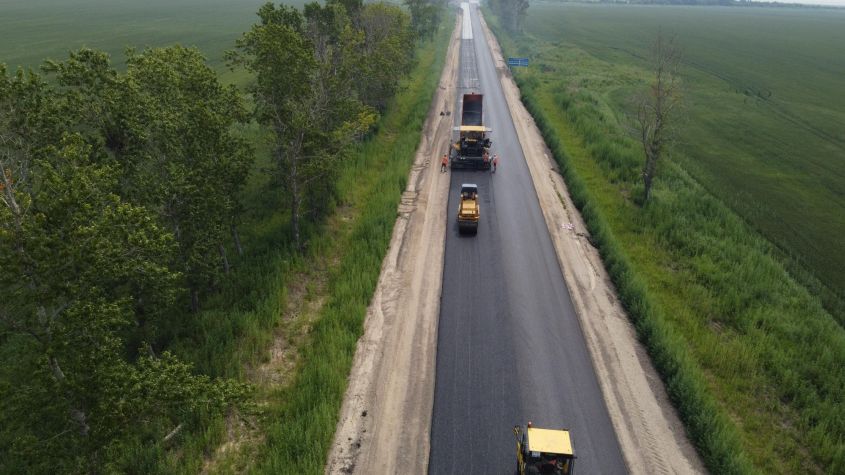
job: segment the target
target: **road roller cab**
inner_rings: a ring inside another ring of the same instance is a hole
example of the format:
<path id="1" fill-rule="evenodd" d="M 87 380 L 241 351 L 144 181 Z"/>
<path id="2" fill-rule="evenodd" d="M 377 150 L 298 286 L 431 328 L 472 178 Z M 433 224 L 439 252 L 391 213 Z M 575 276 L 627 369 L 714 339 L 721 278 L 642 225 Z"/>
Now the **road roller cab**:
<path id="1" fill-rule="evenodd" d="M 461 184 L 460 202 L 457 217 L 459 233 L 477 234 L 480 211 L 478 201 L 478 189 L 476 184 Z"/>
<path id="2" fill-rule="evenodd" d="M 565 475 L 573 475 L 575 458 L 568 430 L 559 430 L 534 428 L 529 421 L 526 428 L 517 425 L 513 429 L 517 443 L 517 474 L 522 475 L 546 474 Z"/>

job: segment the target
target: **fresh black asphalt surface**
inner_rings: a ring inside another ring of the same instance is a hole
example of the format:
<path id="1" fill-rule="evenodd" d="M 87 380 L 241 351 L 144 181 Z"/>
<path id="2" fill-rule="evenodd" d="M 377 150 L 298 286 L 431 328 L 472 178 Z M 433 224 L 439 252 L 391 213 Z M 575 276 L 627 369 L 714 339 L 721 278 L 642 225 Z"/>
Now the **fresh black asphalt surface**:
<path id="1" fill-rule="evenodd" d="M 471 6 L 476 56 L 479 92 L 484 93 L 484 123 L 492 129 L 492 152 L 501 156 L 497 174 L 479 171 L 452 171 L 446 237 L 441 309 L 438 331 L 435 396 L 431 430 L 430 474 L 514 474 L 516 464 L 515 442 L 511 427 L 531 421 L 538 427 L 570 429 L 576 457 L 576 472 L 580 475 L 627 473 L 591 362 L 580 325 L 574 311 L 499 82 L 489 49 L 483 38 L 477 11 Z M 459 236 L 456 221 L 460 183 L 476 183 L 479 188 L 481 218 L 477 236 Z M 471 90 L 459 90 L 453 117 L 460 118 L 460 95 Z"/>

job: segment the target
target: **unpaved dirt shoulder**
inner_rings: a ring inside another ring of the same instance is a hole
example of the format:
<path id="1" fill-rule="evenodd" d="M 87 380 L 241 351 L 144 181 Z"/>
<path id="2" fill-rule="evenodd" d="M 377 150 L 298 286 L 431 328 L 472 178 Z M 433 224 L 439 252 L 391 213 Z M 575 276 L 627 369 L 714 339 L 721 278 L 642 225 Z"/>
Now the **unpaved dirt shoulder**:
<path id="1" fill-rule="evenodd" d="M 427 473 L 430 438 L 430 424 L 434 395 L 436 344 L 442 276 L 449 174 L 439 172 L 439 156 L 446 151 L 451 134 L 452 116 L 440 113 L 450 111 L 455 95 L 459 46 L 460 20 L 459 15 L 451 40 L 439 86 L 424 126 L 423 134 L 399 209 L 388 252 L 383 262 L 380 277 L 364 323 L 364 334 L 359 340 L 334 439 L 325 470 L 326 474 L 355 473 L 366 474 Z"/>
<path id="2" fill-rule="evenodd" d="M 633 474 L 706 473 L 703 465 L 685 434 L 684 429 L 645 350 L 637 340 L 634 328 L 615 296 L 615 289 L 606 272 L 597 250 L 590 245 L 586 235 L 586 228 L 568 193 L 566 186 L 533 119 L 520 101 L 520 93 L 503 59 L 500 47 L 481 15 L 481 22 L 492 53 L 517 132 L 572 300 L 580 320 L 597 375 L 629 472 Z"/>

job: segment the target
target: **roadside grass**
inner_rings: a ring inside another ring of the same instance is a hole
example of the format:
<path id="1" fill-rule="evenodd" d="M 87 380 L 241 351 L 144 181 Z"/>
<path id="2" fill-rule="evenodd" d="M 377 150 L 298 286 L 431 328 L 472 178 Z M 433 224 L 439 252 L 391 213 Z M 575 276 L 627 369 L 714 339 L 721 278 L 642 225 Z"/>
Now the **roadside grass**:
<path id="1" fill-rule="evenodd" d="M 261 129 L 249 126 L 243 132 L 261 146 L 248 188 L 242 237 L 247 254 L 241 259 L 233 259 L 235 267 L 231 282 L 206 303 L 196 320 L 186 323 L 173 345 L 179 356 L 195 363 L 198 372 L 255 383 L 255 408 L 223 419 L 194 421 L 178 451 L 159 450 L 141 457 L 153 473 L 195 473 L 212 466 L 211 472 L 321 473 L 336 424 L 358 338 L 362 334 L 364 316 L 377 282 L 397 215 L 397 208 L 420 137 L 420 132 L 443 67 L 451 25 L 443 25 L 434 41 L 422 42 L 417 52 L 418 64 L 378 124 L 378 131 L 367 141 L 353 149 L 342 167 L 334 213 L 324 225 L 308 230 L 309 242 L 305 255 L 297 256 L 292 247 L 285 207 L 269 189 L 270 158 Z M 269 382 L 256 377 L 256 371 L 270 362 L 270 350 L 276 338 L 284 338 L 283 374 Z M 235 430 L 236 446 L 213 461 L 216 448 L 232 440 L 233 424 L 247 427 Z"/>
<path id="2" fill-rule="evenodd" d="M 684 117 L 678 127 L 677 160 L 700 184 L 743 217 L 790 259 L 790 270 L 823 299 L 823 303 L 845 326 L 845 197 L 845 96 L 841 93 L 845 68 L 845 57 L 838 51 L 845 42 L 845 9 L 819 9 L 593 5 L 532 3 L 525 28 L 543 41 L 575 45 L 614 72 L 646 69 L 649 50 L 659 28 L 669 34 L 675 33 L 684 53 Z M 575 71 L 569 67 L 564 73 L 574 82 L 585 82 L 584 87 L 601 95 L 604 103 L 618 116 L 625 111 L 632 112 L 631 95 L 641 82 L 607 81 L 595 70 Z"/>
<path id="3" fill-rule="evenodd" d="M 505 35 L 487 13 L 507 55 L 531 54 L 533 68 L 515 73 L 524 99 L 562 170 L 574 202 L 578 206 L 618 292 L 685 425 L 689 435 L 711 473 L 844 473 L 845 465 L 845 331 L 807 288 L 791 274 L 779 251 L 686 170 L 687 157 L 665 162 L 649 205 L 642 208 L 634 203 L 642 192 L 640 146 L 631 138 L 623 107 L 625 93 L 644 86 L 649 74 L 638 65 L 596 56 L 569 41 L 546 42 L 536 37 L 513 38 Z M 529 10 L 529 24 L 541 12 Z M 582 18 L 580 28 L 590 30 L 590 23 Z"/>

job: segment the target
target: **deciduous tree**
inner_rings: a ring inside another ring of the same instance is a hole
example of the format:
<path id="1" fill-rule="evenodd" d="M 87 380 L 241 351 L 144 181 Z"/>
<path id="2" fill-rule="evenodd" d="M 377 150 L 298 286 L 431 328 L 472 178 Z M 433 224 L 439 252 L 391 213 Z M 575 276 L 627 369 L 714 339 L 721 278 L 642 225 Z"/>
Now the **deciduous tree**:
<path id="1" fill-rule="evenodd" d="M 177 255 L 177 265 L 187 281 L 193 310 L 198 309 L 200 293 L 214 287 L 221 273 L 229 270 L 224 243 L 230 234 L 237 240 L 235 226 L 240 197 L 252 159 L 251 150 L 244 141 L 233 134 L 233 125 L 247 118 L 235 87 L 223 87 L 198 50 L 175 46 L 128 53 L 126 73 L 121 75 L 114 71 L 104 53 L 88 50 L 75 51 L 66 62 L 49 64 L 48 69 L 63 88 L 63 99 L 68 115 L 74 116 L 77 129 L 87 134 L 92 143 L 103 143 L 121 171 L 121 195 L 130 201 L 154 210 L 176 238 L 180 251 Z"/>
<path id="2" fill-rule="evenodd" d="M 243 392 L 235 386 L 191 375 L 187 367 L 168 355 L 160 361 L 148 355 L 135 362 L 128 358 L 124 338 L 137 320 L 136 301 L 146 298 L 162 308 L 169 308 L 179 277 L 167 266 L 176 248 L 171 235 L 161 228 L 149 210 L 123 201 L 116 193 L 119 173 L 115 168 L 102 164 L 102 152 L 93 148 L 78 134 L 69 134 L 58 144 L 39 147 L 29 171 L 30 181 L 5 188 L 0 214 L 0 289 L 4 290 L 0 305 L 0 350 L 6 358 L 14 352 L 16 364 L 0 367 L 4 405 L 0 422 L 7 427 L 1 437 L 13 441 L 8 457 L 37 465 L 42 459 L 66 472 L 90 471 L 107 463 L 110 449 L 136 436 L 138 431 L 155 430 L 155 423 L 175 424 L 188 413 L 196 413 L 196 401 L 213 399 L 213 410 L 220 410 Z M 14 142 L 3 154 L 19 152 Z"/>
<path id="3" fill-rule="evenodd" d="M 234 214 L 253 159 L 252 151 L 243 140 L 233 134 L 232 126 L 247 119 L 238 94 L 234 87 L 223 87 L 198 50 L 176 46 L 147 50 L 139 54 L 130 54 L 127 60 L 126 80 L 130 88 L 137 90 L 148 114 L 142 123 L 146 126 L 137 132 L 144 141 L 140 154 L 143 164 L 134 179 L 138 202 L 158 211 L 169 226 L 180 246 L 180 262 L 192 294 L 192 309 L 197 310 L 199 293 L 213 287 L 227 264 L 224 243 L 235 221 Z"/>
<path id="4" fill-rule="evenodd" d="M 445 2 L 440 0 L 404 0 L 404 3 L 410 12 L 411 16 L 411 24 L 412 28 L 417 35 L 422 38 L 431 38 L 436 31 L 441 21 L 441 17 Z"/>
<path id="5" fill-rule="evenodd" d="M 521 32 L 523 27 L 524 21 L 529 5 L 529 0 L 490 0 L 490 7 L 499 18 L 503 27 L 509 31 L 514 33 Z"/>
<path id="6" fill-rule="evenodd" d="M 352 84 L 351 53 L 360 41 L 360 35 L 353 29 L 341 4 L 333 4 L 323 7 L 313 4 L 306 7 L 307 17 L 292 7 L 267 3 L 259 11 L 260 21 L 237 42 L 238 50 L 229 56 L 234 64 L 242 64 L 256 74 L 256 82 L 252 90 L 256 105 L 256 117 L 273 131 L 273 149 L 283 190 L 289 198 L 293 239 L 298 248 L 303 246 L 301 227 L 303 217 L 311 211 L 322 208 L 333 191 L 336 168 L 345 148 L 371 126 L 375 119 L 375 114 L 356 99 Z"/>
<path id="7" fill-rule="evenodd" d="M 671 140 L 672 123 L 681 100 L 679 69 L 682 53 L 674 35 L 667 37 L 661 30 L 653 44 L 651 53 L 652 69 L 654 76 L 649 91 L 640 98 L 638 108 L 638 126 L 645 159 L 642 173 L 644 188 L 643 203 L 647 203 L 650 197 L 654 179 L 657 174 L 659 163 L 666 151 L 667 143 Z"/>
<path id="8" fill-rule="evenodd" d="M 408 15 L 399 7 L 383 3 L 373 3 L 365 5 L 359 17 L 359 22 L 364 35 L 361 45 L 358 79 L 355 83 L 359 97 L 364 103 L 380 111 L 384 111 L 390 98 L 394 96 L 399 86 L 401 78 L 406 76 L 413 64 L 414 54 L 414 39 Z"/>

